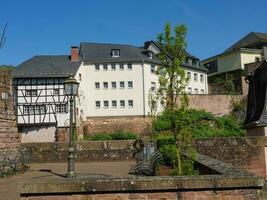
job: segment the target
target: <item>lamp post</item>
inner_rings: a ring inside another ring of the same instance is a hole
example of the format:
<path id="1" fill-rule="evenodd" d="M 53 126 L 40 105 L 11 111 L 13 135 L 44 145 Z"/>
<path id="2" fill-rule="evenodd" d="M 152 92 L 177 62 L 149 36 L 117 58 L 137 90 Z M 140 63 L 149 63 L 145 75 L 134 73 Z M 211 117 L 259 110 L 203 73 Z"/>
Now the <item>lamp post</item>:
<path id="1" fill-rule="evenodd" d="M 76 176 L 74 168 L 75 154 L 75 148 L 73 138 L 74 140 L 73 133 L 73 109 L 75 96 L 77 95 L 79 84 L 76 80 L 72 74 L 68 79 L 66 79 L 64 83 L 67 96 L 69 96 L 70 110 L 70 124 L 69 139 L 68 158 L 68 171 L 66 177 L 69 178 L 75 178 Z"/>

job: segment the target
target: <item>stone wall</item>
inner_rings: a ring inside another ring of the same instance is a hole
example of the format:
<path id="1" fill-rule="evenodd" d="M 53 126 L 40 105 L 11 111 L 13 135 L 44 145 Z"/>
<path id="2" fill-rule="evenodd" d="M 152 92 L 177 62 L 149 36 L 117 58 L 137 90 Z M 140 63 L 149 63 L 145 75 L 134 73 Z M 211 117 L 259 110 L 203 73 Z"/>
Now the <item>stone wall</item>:
<path id="1" fill-rule="evenodd" d="M 12 157 L 16 156 L 18 151 L 17 151 L 19 147 L 20 138 L 16 125 L 16 120 L 14 112 L 13 101 L 12 91 L 11 70 L 5 69 L 0 69 L 0 161 L 4 156 Z"/>
<path id="2" fill-rule="evenodd" d="M 145 118 L 141 116 L 140 117 L 136 116 L 134 117 L 113 117 L 89 118 L 84 122 L 83 126 L 84 134 L 88 134 L 103 133 L 109 133 L 117 130 L 132 131 L 139 134 L 148 134 L 149 132 L 149 126 L 150 122 L 149 118 Z"/>
<path id="3" fill-rule="evenodd" d="M 266 177 L 266 161 L 264 152 L 267 146 L 267 137 L 239 137 L 231 138 L 227 137 L 225 138 L 213 138 L 196 140 L 194 144 L 196 148 L 197 152 L 233 165 L 238 168 L 247 170 L 260 176 Z M 87 142 L 79 142 L 77 145 L 77 161 L 83 161 L 83 162 L 95 160 L 131 160 L 134 151 L 133 146 L 134 141 L 89 141 Z M 26 143 L 21 145 L 20 150 L 27 150 L 30 154 L 29 162 L 33 163 L 56 162 L 65 162 L 67 158 L 67 153 L 68 143 Z"/>
<path id="4" fill-rule="evenodd" d="M 128 117 L 107 117 L 89 118 L 83 122 L 83 133 L 87 135 L 98 133 L 109 133 L 117 130 L 132 131 L 136 133 L 145 135 L 149 134 L 150 121 L 149 118 L 141 116 L 132 116 Z M 238 101 L 245 97 L 241 95 L 232 95 L 234 96 L 228 95 L 189 95 L 189 107 L 196 109 L 203 109 L 216 115 L 223 115 L 228 114 L 231 110 L 231 101 Z M 63 139 L 59 141 L 64 141 Z M 179 100 L 178 103 L 179 105 Z"/>
<path id="5" fill-rule="evenodd" d="M 190 108 L 199 109 L 203 109 L 216 115 L 222 115 L 229 114 L 231 110 L 231 103 L 234 99 L 234 101 L 238 101 L 242 99 L 243 96 L 241 95 L 189 95 L 189 106 Z"/>
<path id="6" fill-rule="evenodd" d="M 224 138 L 215 138 L 203 139 L 195 141 L 195 145 L 197 152 L 211 157 L 219 160 L 233 165 L 241 169 L 244 169 L 254 173 L 260 176 L 267 177 L 266 168 L 265 148 L 267 147 L 267 137 L 237 137 L 231 138 L 228 137 Z"/>
<path id="7" fill-rule="evenodd" d="M 253 199 L 258 200 L 262 199 L 262 188 L 264 184 L 264 179 L 251 175 L 246 175 L 237 173 L 231 176 L 223 175 L 187 176 L 173 176 L 143 177 L 142 176 L 136 177 L 80 177 L 76 179 L 68 179 L 58 176 L 54 176 L 49 178 L 45 177 L 41 177 L 35 180 L 28 181 L 22 184 L 20 190 L 21 200 L 77 200 L 133 200 L 181 200 L 220 200 L 225 199 L 238 200 L 242 199 L 253 200 Z"/>
<path id="8" fill-rule="evenodd" d="M 96 160 L 129 160 L 133 159 L 133 145 L 134 141 L 128 141 L 124 140 L 122 141 L 116 140 L 118 141 L 99 141 L 77 142 L 77 156 L 76 161 L 84 162 Z M 61 162 L 66 162 L 67 158 L 68 150 L 68 143 L 58 142 L 59 143 L 52 142 L 54 143 L 22 143 L 20 146 L 20 150 L 29 152 L 29 162 L 32 163 Z"/>

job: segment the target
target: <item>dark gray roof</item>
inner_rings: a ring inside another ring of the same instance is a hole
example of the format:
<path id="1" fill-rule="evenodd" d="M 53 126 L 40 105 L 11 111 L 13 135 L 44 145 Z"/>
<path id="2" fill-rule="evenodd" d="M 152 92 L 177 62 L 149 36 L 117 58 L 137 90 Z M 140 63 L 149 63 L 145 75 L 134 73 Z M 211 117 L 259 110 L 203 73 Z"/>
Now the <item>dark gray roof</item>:
<path id="1" fill-rule="evenodd" d="M 12 73 L 13 77 L 17 78 L 22 77 L 67 77 L 71 74 L 75 74 L 77 71 L 81 63 L 80 61 L 74 62 L 70 62 L 70 57 L 66 55 L 61 55 L 63 56 L 35 56 L 21 64 L 17 66 L 13 72 Z"/>
<path id="2" fill-rule="evenodd" d="M 147 55 L 145 53 L 147 50 L 147 46 L 143 47 L 139 47 L 130 45 L 119 44 L 115 44 L 93 43 L 87 43 L 83 42 L 80 46 L 80 54 L 84 62 L 120 62 L 141 61 L 152 62 L 156 63 L 160 63 L 160 60 L 156 57 L 153 59 L 149 59 Z M 184 64 L 183 67 L 201 71 L 206 72 L 207 70 L 205 67 L 201 66 L 197 66 L 186 64 Z M 120 57 L 112 57 L 111 53 L 113 48 L 114 49 L 120 49 Z M 194 59 L 199 60 L 198 58 L 190 54 L 186 51 L 185 52 L 187 57 L 193 58 Z M 147 45 L 152 42 L 157 46 L 158 46 L 157 42 L 155 41 L 149 41 L 144 44 Z"/>
<path id="3" fill-rule="evenodd" d="M 83 60 L 83 61 L 88 62 L 119 62 L 129 62 L 140 61 L 155 62 L 159 62 L 158 58 L 153 59 L 149 59 L 149 58 L 145 53 L 145 49 L 143 48 L 130 45 L 116 44 L 91 43 L 87 43 L 83 42 L 80 45 L 80 54 Z M 112 49 L 119 49 L 120 51 L 120 57 L 112 57 L 111 52 L 112 54 Z"/>
<path id="4" fill-rule="evenodd" d="M 238 41 L 226 50 L 224 51 L 227 52 L 228 52 L 240 49 L 241 48 L 253 48 L 257 49 L 258 48 L 262 48 L 262 47 L 267 45 L 267 33 L 250 32 L 250 33 L 245 36 Z"/>
<path id="5" fill-rule="evenodd" d="M 198 66 L 186 64 L 182 64 L 183 67 L 186 68 L 187 68 L 195 70 L 204 72 L 208 72 L 208 69 L 206 68 L 202 65 Z"/>

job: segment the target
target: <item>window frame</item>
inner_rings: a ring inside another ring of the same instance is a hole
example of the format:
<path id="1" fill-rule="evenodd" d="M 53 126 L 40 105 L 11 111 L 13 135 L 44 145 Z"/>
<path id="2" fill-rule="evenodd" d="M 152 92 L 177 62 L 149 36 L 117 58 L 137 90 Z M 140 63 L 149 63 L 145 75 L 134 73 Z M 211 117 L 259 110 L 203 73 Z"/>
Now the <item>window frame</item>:
<path id="1" fill-rule="evenodd" d="M 100 89 L 100 82 L 95 82 L 95 89 L 98 90 Z M 98 84 L 98 88 L 97 86 Z"/>
<path id="2" fill-rule="evenodd" d="M 128 108 L 133 108 L 133 100 L 128 100 Z M 130 103 L 130 102 L 132 102 Z M 131 104 L 131 105 L 130 105 Z"/>
<path id="3" fill-rule="evenodd" d="M 124 81 L 120 81 L 119 83 L 120 89 L 124 89 L 125 87 L 125 82 Z M 121 87 L 121 84 L 123 84 L 123 87 Z"/>
<path id="4" fill-rule="evenodd" d="M 111 102 L 112 106 L 112 108 L 117 108 L 117 100 L 112 100 L 112 103 Z M 113 105 L 114 104 L 115 102 L 115 105 Z"/>
<path id="5" fill-rule="evenodd" d="M 120 108 L 125 108 L 125 100 L 120 100 Z M 122 104 L 123 102 L 123 106 Z"/>
<path id="6" fill-rule="evenodd" d="M 103 103 L 103 105 L 104 109 L 108 109 L 109 107 L 109 101 L 108 100 L 104 100 Z M 107 105 L 104 104 L 108 103 L 107 104 Z"/>

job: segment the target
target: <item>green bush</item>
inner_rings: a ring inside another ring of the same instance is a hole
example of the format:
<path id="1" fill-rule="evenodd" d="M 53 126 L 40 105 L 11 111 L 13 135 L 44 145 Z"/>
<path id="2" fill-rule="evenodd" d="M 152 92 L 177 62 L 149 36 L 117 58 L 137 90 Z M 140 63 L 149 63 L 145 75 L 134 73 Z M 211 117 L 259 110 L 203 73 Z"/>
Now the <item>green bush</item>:
<path id="1" fill-rule="evenodd" d="M 96 141 L 101 141 L 112 140 L 112 138 L 109 134 L 103 133 L 99 133 L 101 134 L 96 134 L 91 137 L 91 140 Z"/>
<path id="2" fill-rule="evenodd" d="M 97 141 L 114 140 L 136 140 L 138 138 L 137 134 L 133 133 L 134 132 L 126 131 L 119 130 L 112 133 L 97 133 L 91 136 L 85 135 L 83 136 L 83 140 L 88 141 L 88 140 Z"/>
<path id="3" fill-rule="evenodd" d="M 244 136 L 245 131 L 242 128 L 239 122 L 232 117 L 228 116 L 215 117 L 210 113 L 203 110 L 187 109 L 189 110 L 183 111 L 177 110 L 175 113 L 175 121 L 177 129 L 186 127 L 192 134 L 193 138 L 221 137 Z M 153 129 L 156 134 L 171 133 L 171 114 L 166 111 L 159 115 L 155 120 L 152 125 Z M 157 142 L 162 142 L 161 140 Z"/>
<path id="4" fill-rule="evenodd" d="M 137 139 L 137 135 L 132 132 L 128 131 L 124 132 L 126 131 L 118 130 L 111 134 L 112 140 L 135 140 Z"/>

